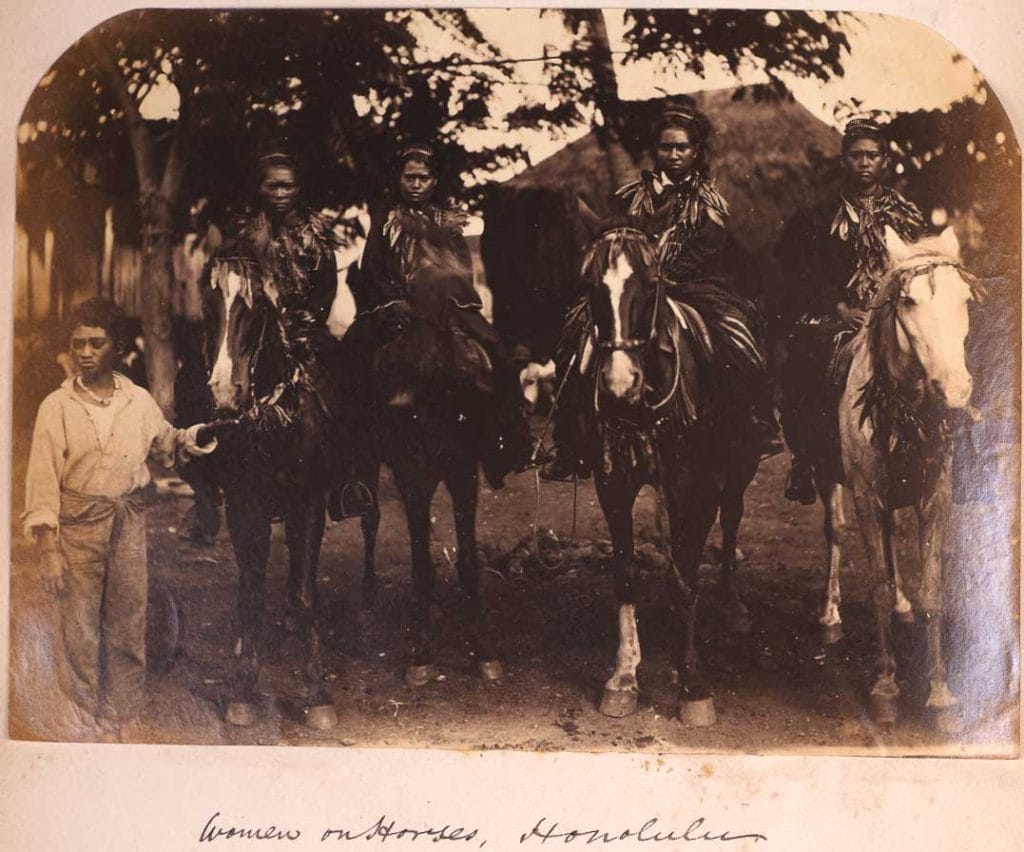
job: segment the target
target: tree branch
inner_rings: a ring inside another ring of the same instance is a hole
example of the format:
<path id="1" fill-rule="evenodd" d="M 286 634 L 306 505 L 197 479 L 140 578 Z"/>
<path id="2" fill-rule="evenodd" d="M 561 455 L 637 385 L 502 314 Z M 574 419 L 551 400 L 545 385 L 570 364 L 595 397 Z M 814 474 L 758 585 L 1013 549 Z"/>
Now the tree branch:
<path id="1" fill-rule="evenodd" d="M 141 196 L 146 197 L 157 190 L 156 156 L 152 138 L 139 111 L 139 104 L 129 91 L 127 81 L 114 61 L 110 51 L 103 43 L 98 32 L 94 30 L 83 36 L 83 41 L 92 56 L 124 113 L 134 156 L 137 177 Z"/>

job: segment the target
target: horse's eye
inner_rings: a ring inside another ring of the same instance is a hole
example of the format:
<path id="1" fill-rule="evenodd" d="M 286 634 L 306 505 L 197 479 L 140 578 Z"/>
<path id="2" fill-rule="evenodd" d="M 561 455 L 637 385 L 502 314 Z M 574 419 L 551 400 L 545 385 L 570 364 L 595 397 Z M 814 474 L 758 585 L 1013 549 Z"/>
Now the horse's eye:
<path id="1" fill-rule="evenodd" d="M 915 299 L 907 293 L 903 292 L 900 296 L 900 303 L 905 305 L 912 306 L 917 304 Z"/>

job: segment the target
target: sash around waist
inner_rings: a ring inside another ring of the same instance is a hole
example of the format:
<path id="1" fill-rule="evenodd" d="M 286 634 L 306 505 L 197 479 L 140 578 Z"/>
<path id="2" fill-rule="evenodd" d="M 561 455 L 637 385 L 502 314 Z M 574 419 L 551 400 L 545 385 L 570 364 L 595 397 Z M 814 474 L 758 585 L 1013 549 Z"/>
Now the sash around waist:
<path id="1" fill-rule="evenodd" d="M 70 489 L 62 489 L 61 496 L 60 522 L 62 526 L 73 526 L 77 524 L 96 522 L 115 517 L 122 518 L 129 513 L 134 514 L 141 512 L 151 503 L 156 489 L 150 484 L 120 497 L 111 497 L 87 494 Z"/>

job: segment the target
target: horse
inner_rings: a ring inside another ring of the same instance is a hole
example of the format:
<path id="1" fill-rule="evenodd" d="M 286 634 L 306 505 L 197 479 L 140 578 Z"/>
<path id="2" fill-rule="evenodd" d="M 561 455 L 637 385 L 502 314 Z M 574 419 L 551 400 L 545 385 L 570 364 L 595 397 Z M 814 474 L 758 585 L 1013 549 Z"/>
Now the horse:
<path id="1" fill-rule="evenodd" d="M 839 434 L 844 482 L 852 492 L 872 582 L 878 646 L 877 675 L 869 696 L 874 719 L 881 727 L 894 725 L 898 717 L 896 672 L 891 623 L 892 612 L 912 612 L 900 588 L 893 541 L 894 510 L 912 506 L 917 518 L 922 580 L 919 603 L 926 623 L 929 690 L 926 706 L 939 730 L 953 730 L 959 725 L 958 701 L 949 688 L 942 646 L 943 583 L 942 546 L 951 504 L 952 412 L 968 407 L 972 391 L 972 379 L 965 362 L 965 342 L 969 326 L 968 305 L 979 293 L 971 276 L 961 267 L 959 245 L 953 229 L 908 245 L 889 227 L 885 239 L 891 263 L 866 323 L 850 343 L 852 356 L 838 406 Z M 825 609 L 839 623 L 838 551 L 831 557 Z M 823 481 L 821 491 L 835 500 L 839 483 Z"/>
<path id="2" fill-rule="evenodd" d="M 212 429 L 221 435 L 216 453 L 217 477 L 224 493 L 226 521 L 239 572 L 237 610 L 241 634 L 234 650 L 241 663 L 225 713 L 228 723 L 247 726 L 255 721 L 255 693 L 260 670 L 265 617 L 265 583 L 272 522 L 283 518 L 289 559 L 287 602 L 290 623 L 298 627 L 305 644 L 304 681 L 307 691 L 306 723 L 319 730 L 334 727 L 338 717 L 324 687 L 316 580 L 325 527 L 326 492 L 346 475 L 351 434 L 346 412 L 347 390 L 339 381 L 344 365 L 335 364 L 341 348 L 301 310 L 286 307 L 272 282 L 261 283 L 245 263 L 214 263 L 204 301 L 205 346 L 209 385 L 216 408 Z M 364 587 L 373 592 L 374 554 L 379 515 L 374 498 L 373 509 L 361 517 L 365 548 Z M 362 462 L 366 482 L 375 495 L 378 464 L 371 460 Z"/>
<path id="3" fill-rule="evenodd" d="M 460 330 L 454 312 L 459 309 L 446 292 L 443 280 L 426 280 L 443 269 L 425 265 L 410 292 L 411 318 L 402 333 L 376 350 L 373 366 L 383 437 L 382 457 L 390 467 L 405 510 L 411 545 L 412 597 L 410 624 L 411 658 L 404 674 L 406 685 L 420 687 L 439 676 L 432 657 L 430 613 L 436 574 L 430 551 L 431 501 L 443 481 L 452 499 L 456 536 L 456 565 L 462 597 L 461 607 L 472 656 L 484 681 L 498 681 L 503 670 L 485 635 L 476 540 L 476 515 L 478 491 L 478 465 L 485 457 L 480 428 L 494 406 L 494 369 L 483 346 Z"/>
<path id="4" fill-rule="evenodd" d="M 599 711 L 618 718 L 636 712 L 638 696 L 637 668 L 642 659 L 637 626 L 637 574 L 634 554 L 633 507 L 639 491 L 645 484 L 660 488 L 665 499 L 671 544 L 670 583 L 682 625 L 677 657 L 680 722 L 701 727 L 716 723 L 713 698 L 697 656 L 698 571 L 707 535 L 720 513 L 725 554 L 720 580 L 727 599 L 728 618 L 740 629 L 749 629 L 747 612 L 732 583 L 737 532 L 743 515 L 743 496 L 759 465 L 760 451 L 743 414 L 743 402 L 723 383 L 715 365 L 723 334 L 739 334 L 738 345 L 763 370 L 763 355 L 749 334 L 726 323 L 711 331 L 714 320 L 693 305 L 670 297 L 657 270 L 655 247 L 646 234 L 630 226 L 616 227 L 605 225 L 585 256 L 582 270 L 588 292 L 578 308 L 585 312 L 587 336 L 578 368 L 592 381 L 592 408 L 585 449 L 592 461 L 597 495 L 611 534 L 620 641 L 614 671 L 605 684 Z"/>

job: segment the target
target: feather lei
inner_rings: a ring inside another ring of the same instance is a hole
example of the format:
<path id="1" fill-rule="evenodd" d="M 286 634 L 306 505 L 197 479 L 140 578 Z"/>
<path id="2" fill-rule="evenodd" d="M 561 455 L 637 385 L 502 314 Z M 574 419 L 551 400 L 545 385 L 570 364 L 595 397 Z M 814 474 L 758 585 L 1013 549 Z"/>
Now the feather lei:
<path id="1" fill-rule="evenodd" d="M 843 194 L 829 231 L 844 241 L 853 241 L 856 249 L 857 263 L 847 287 L 855 305 L 862 306 L 869 304 L 880 289 L 889 260 L 885 240 L 885 225 L 892 227 L 902 239 L 915 239 L 924 227 L 923 216 L 918 208 L 893 189 L 886 188 L 877 196 L 863 200 L 854 200 Z"/>

